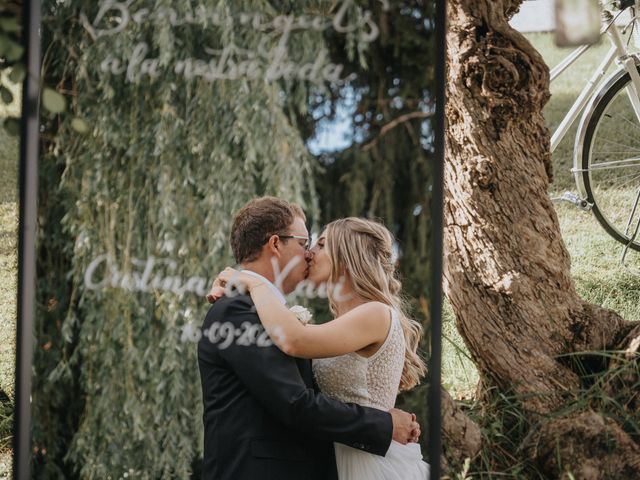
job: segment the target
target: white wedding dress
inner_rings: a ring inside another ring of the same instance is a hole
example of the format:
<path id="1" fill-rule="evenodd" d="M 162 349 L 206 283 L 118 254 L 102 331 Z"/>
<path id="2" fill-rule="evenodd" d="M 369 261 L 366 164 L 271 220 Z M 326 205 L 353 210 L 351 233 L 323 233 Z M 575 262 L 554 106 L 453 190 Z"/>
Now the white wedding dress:
<path id="1" fill-rule="evenodd" d="M 322 393 L 344 402 L 350 402 L 387 411 L 394 407 L 404 362 L 405 350 L 404 334 L 397 313 L 391 309 L 391 325 L 386 339 L 378 351 L 370 357 L 366 358 L 355 353 L 324 359 L 314 359 L 312 363 L 314 375 Z M 384 457 L 365 452 L 339 443 L 334 443 L 339 480 L 424 480 L 429 478 L 429 466 L 422 459 L 419 443 L 403 445 L 392 440 L 389 449 Z"/>

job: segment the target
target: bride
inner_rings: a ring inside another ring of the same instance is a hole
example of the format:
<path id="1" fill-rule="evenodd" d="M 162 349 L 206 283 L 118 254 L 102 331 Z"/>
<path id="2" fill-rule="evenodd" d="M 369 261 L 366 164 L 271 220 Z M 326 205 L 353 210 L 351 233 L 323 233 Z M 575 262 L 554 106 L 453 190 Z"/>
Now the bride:
<path id="1" fill-rule="evenodd" d="M 417 353 L 421 325 L 407 316 L 400 294 L 401 284 L 395 277 L 392 235 L 382 224 L 365 219 L 349 217 L 328 224 L 312 250 L 308 280 L 317 285 L 327 282 L 330 306 L 335 319 L 322 325 L 303 325 L 259 278 L 228 268 L 220 273 L 214 285 L 224 286 L 229 282 L 246 287 L 254 303 L 261 321 L 276 346 L 290 356 L 313 359 L 313 373 L 322 392 L 344 402 L 350 402 L 387 411 L 394 407 L 397 392 L 415 387 L 424 375 L 427 367 Z M 429 466 L 422 459 L 419 443 L 411 443 L 404 445 L 393 441 L 385 457 L 378 456 L 338 443 L 334 444 L 339 480 L 423 480 L 428 478 Z M 216 296 L 222 296 L 222 289 L 218 288 Z"/>

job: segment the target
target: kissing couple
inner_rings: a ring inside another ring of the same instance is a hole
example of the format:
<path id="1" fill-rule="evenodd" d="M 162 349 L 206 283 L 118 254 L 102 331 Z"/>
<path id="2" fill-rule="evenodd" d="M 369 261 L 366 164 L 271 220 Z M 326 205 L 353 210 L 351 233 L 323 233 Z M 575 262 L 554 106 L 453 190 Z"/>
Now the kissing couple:
<path id="1" fill-rule="evenodd" d="M 415 387 L 427 370 L 417 351 L 422 326 L 408 317 L 401 296 L 401 285 L 395 276 L 392 234 L 380 223 L 353 217 L 336 220 L 326 226 L 311 251 L 305 215 L 299 206 L 274 197 L 261 197 L 248 202 L 234 217 L 230 238 L 232 250 L 241 270 L 225 269 L 215 280 L 208 298 L 213 303 L 202 326 L 204 333 L 198 344 L 198 360 L 203 391 L 204 453 L 202 472 L 203 480 L 426 480 L 430 469 L 423 459 L 417 442 L 421 431 L 414 415 L 394 408 L 397 392 Z M 326 283 L 333 320 L 320 325 L 304 324 L 286 305 L 285 295 L 306 279 L 316 285 Z M 236 341 L 217 342 L 223 330 Z"/>

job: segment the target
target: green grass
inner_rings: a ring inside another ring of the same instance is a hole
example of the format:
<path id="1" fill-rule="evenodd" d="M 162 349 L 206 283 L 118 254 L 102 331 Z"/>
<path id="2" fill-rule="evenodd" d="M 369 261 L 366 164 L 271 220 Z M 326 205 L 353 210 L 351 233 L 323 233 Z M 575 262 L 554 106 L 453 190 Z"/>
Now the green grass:
<path id="1" fill-rule="evenodd" d="M 629 320 L 640 320 L 640 303 L 637 298 L 640 288 L 640 255 L 634 251 L 628 254 L 625 267 L 620 264 L 622 245 L 613 240 L 603 229 L 591 213 L 584 212 L 567 203 L 556 203 L 556 210 L 559 218 L 562 234 L 572 259 L 572 274 L 579 294 L 588 301 L 613 309 Z M 592 47 L 573 65 L 556 79 L 551 86 L 552 97 L 543 112 L 551 131 L 559 124 L 587 80 L 597 68 L 610 45 L 607 39 Z M 555 180 L 550 189 L 552 197 L 565 190 L 577 191 L 570 170 L 573 163 L 573 150 L 578 121 L 577 120 L 553 154 Z M 540 52 L 551 69 L 571 51 L 555 47 L 552 34 L 527 34 L 532 43 Z M 627 191 L 611 191 L 607 194 L 611 199 L 606 206 L 613 218 L 628 218 L 630 203 Z M 609 67 L 608 73 L 612 72 L 617 66 Z M 608 131 L 606 136 L 613 136 L 615 132 Z M 640 185 L 636 178 L 635 189 Z M 624 129 L 620 129 L 619 134 L 624 135 Z"/>
<path id="2" fill-rule="evenodd" d="M 11 440 L 12 416 L 14 392 L 15 346 L 17 279 L 17 233 L 18 211 L 17 207 L 18 157 L 18 143 L 17 138 L 9 136 L 0 125 L 0 197 L 0 359 L 0 389 L 8 395 L 10 403 L 0 402 L 0 478 L 7 478 L 11 475 L 12 463 Z M 13 86 L 14 102 L 9 108 L 0 105 L 0 124 L 6 115 L 18 115 L 17 98 L 19 98 L 19 89 Z"/>
<path id="3" fill-rule="evenodd" d="M 455 318 L 449 302 L 445 300 L 443 311 L 443 333 L 442 344 L 443 348 L 442 367 L 443 386 L 456 398 L 460 399 L 464 398 L 469 399 L 475 395 L 475 389 L 479 379 L 477 370 L 471 359 L 462 339 L 455 326 Z"/>

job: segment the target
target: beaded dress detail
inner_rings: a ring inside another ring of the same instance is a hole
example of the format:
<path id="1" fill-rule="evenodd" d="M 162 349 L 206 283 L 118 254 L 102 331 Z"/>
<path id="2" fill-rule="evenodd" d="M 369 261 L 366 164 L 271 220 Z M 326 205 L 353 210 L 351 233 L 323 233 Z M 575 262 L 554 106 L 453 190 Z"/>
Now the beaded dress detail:
<path id="1" fill-rule="evenodd" d="M 403 331 L 396 311 L 391 309 L 391 322 L 388 334 L 382 346 L 371 356 L 367 358 L 354 352 L 336 357 L 321 359 L 314 359 L 312 363 L 314 376 L 322 392 L 343 402 L 350 402 L 387 411 L 394 406 L 399 386 L 404 363 L 405 343 Z"/>
<path id="2" fill-rule="evenodd" d="M 398 313 L 391 308 L 391 320 L 387 337 L 377 352 L 368 358 L 361 356 L 355 352 L 331 358 L 313 359 L 312 364 L 315 378 L 322 392 L 329 396 L 344 402 L 354 403 L 387 411 L 394 406 L 399 387 L 405 356 L 405 343 L 404 334 Z M 411 443 L 404 445 L 392 440 L 385 456 L 380 456 L 339 443 L 334 443 L 338 480 L 429 480 L 429 465 L 423 461 L 419 443 Z"/>

